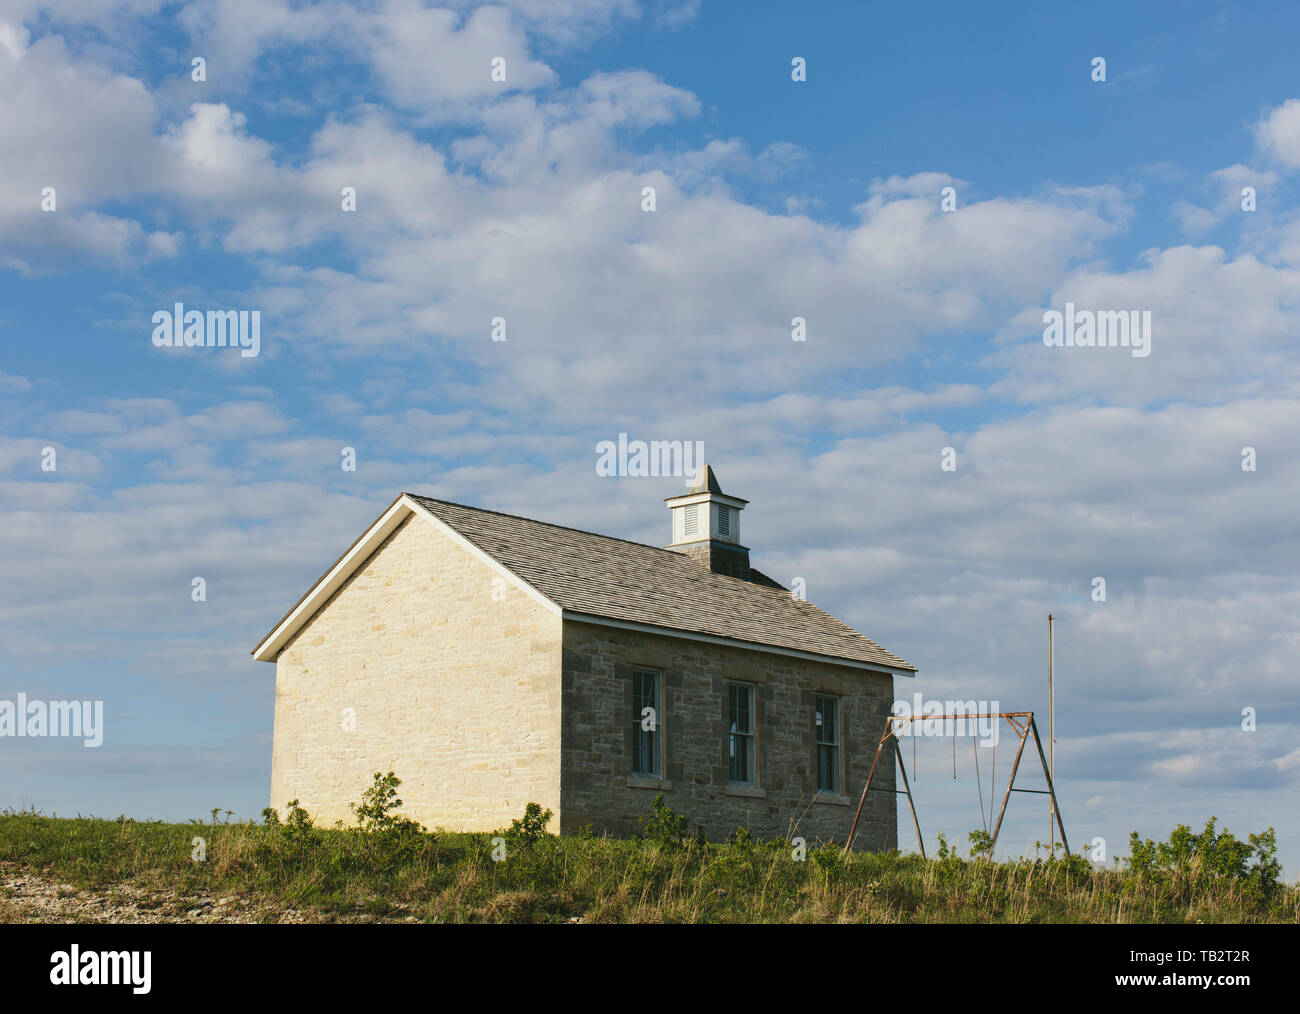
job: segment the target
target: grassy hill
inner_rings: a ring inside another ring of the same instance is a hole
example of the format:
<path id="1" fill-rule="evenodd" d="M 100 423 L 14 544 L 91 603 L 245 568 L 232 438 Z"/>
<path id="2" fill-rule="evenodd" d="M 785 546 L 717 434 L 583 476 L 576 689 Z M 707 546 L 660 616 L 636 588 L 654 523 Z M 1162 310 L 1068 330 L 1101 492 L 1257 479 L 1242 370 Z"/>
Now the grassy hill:
<path id="1" fill-rule="evenodd" d="M 1277 868 L 1270 855 L 1271 831 L 1243 843 L 1210 825 L 1199 836 L 1182 827 L 1166 843 L 1138 842 L 1125 868 L 1097 869 L 1080 857 L 1003 862 L 958 857 L 945 847 L 930 861 L 911 854 L 842 854 L 833 844 L 799 850 L 786 841 L 756 841 L 740 830 L 726 843 L 706 843 L 687 834 L 685 821 L 657 802 L 642 839 L 546 835 L 546 816 L 533 806 L 512 828 L 489 834 L 434 833 L 394 816 L 393 798 L 367 793 L 356 828 L 316 829 L 295 806 L 284 823 L 270 810 L 267 823 L 174 823 L 52 818 L 28 812 L 0 814 L 0 921 L 223 921 L 636 922 L 1300 922 L 1300 888 L 1276 882 Z"/>

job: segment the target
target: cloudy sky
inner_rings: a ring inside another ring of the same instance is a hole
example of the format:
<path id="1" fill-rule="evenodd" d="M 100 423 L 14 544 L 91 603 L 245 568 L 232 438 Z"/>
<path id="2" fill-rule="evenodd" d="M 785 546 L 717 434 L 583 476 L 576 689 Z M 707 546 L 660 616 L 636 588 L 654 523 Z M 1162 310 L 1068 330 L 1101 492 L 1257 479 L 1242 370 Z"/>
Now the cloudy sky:
<path id="1" fill-rule="evenodd" d="M 1067 832 L 1123 853 L 1130 830 L 1152 837 L 1216 816 L 1238 835 L 1276 826 L 1289 878 L 1300 868 L 1300 704 L 1296 698 L 1300 383 L 1300 89 L 1294 74 L 1295 6 L 1203 3 L 900 6 L 653 0 L 317 3 L 0 0 L 0 644 L 0 698 L 104 700 L 105 743 L 0 738 L 0 806 L 186 820 L 218 807 L 253 817 L 267 804 L 275 671 L 248 650 L 401 489 L 662 545 L 679 479 L 597 476 L 596 444 L 614 438 L 701 441 L 726 491 L 750 500 L 743 527 L 755 564 L 920 668 L 897 692 L 1046 711 L 1047 613 L 1056 615 L 1056 763 Z M 916 786 L 923 829 L 965 839 L 990 797 L 989 764 L 977 789 L 967 746 L 954 783 L 950 742 L 919 743 Z M 185 307 L 260 311 L 261 352 L 154 346 L 154 313 Z M 1151 312 L 1151 351 L 1045 346 L 1043 314 L 1066 306 Z M 1016 855 L 1049 830 L 1039 796 L 1013 802 L 1002 850 Z M 1012 756 L 996 757 L 999 793 Z"/>

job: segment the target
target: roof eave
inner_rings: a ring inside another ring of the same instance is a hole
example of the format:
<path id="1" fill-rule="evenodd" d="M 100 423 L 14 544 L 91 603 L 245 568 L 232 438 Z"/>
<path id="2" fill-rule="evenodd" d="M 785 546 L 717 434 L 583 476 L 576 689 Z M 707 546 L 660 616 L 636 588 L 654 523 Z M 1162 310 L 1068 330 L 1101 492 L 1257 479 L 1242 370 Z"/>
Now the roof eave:
<path id="1" fill-rule="evenodd" d="M 901 677 L 916 677 L 919 671 L 904 663 L 898 666 L 790 648 L 676 628 L 623 620 L 566 609 L 562 613 L 563 619 L 653 634 L 681 639 L 710 643 L 790 657 L 800 658 Z"/>

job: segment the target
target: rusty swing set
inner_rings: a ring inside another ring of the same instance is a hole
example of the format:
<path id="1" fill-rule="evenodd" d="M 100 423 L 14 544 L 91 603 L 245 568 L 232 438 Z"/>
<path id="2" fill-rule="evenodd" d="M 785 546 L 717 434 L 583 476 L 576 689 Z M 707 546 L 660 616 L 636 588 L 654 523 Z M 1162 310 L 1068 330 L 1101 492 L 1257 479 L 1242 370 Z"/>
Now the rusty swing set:
<path id="1" fill-rule="evenodd" d="M 1052 812 L 1067 856 L 1070 852 L 1054 791 L 1053 780 L 1034 719 L 1034 711 L 1024 712 L 990 712 L 974 714 L 925 715 L 921 714 L 891 715 L 886 720 L 843 852 L 847 854 L 852 847 L 868 792 L 873 790 L 872 784 L 882 752 L 887 742 L 892 741 L 903 786 L 903 790 L 874 787 L 875 791 L 906 795 L 908 800 L 922 858 L 927 858 L 898 737 L 900 731 L 915 721 L 953 720 L 954 758 L 954 773 L 957 729 L 956 720 L 972 722 L 978 719 L 1005 719 L 1019 738 L 1019 744 L 993 832 L 989 849 L 990 857 L 996 844 L 1011 791 L 1050 795 Z M 1034 740 L 1046 780 L 1047 790 L 1015 788 L 1015 782 L 1026 743 L 1031 734 Z M 976 775 L 978 784 L 978 752 L 976 752 Z M 982 790 L 981 786 L 981 812 L 983 816 Z"/>

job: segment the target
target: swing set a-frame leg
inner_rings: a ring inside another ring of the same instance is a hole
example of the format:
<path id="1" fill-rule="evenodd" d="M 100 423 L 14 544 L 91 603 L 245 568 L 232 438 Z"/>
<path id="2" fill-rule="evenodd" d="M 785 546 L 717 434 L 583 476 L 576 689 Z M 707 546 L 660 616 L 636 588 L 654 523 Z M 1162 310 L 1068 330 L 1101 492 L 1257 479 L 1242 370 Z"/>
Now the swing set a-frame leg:
<path id="1" fill-rule="evenodd" d="M 885 731 L 877 747 L 868 775 L 842 854 L 846 855 L 851 850 L 862 810 L 876 770 L 880 754 L 886 740 L 890 735 L 890 725 L 887 720 Z"/>
<path id="2" fill-rule="evenodd" d="M 887 720 L 885 729 L 877 748 L 843 851 L 846 856 L 851 849 L 854 841 L 862 810 L 876 772 L 881 752 L 884 748 L 886 742 L 892 739 L 894 747 L 894 752 L 909 803 L 922 857 L 926 855 L 913 800 L 906 774 L 905 766 L 896 732 L 893 728 L 891 722 Z M 893 790 L 897 795 L 899 790 Z"/>
<path id="3" fill-rule="evenodd" d="M 897 738 L 894 736 L 895 753 L 899 770 L 901 774 L 904 787 L 908 800 L 922 858 L 927 858 L 917 816 L 905 769 L 905 764 Z"/>
<path id="4" fill-rule="evenodd" d="M 1015 757 L 1007 786 L 992 837 L 990 848 L 990 859 L 996 845 L 1001 825 L 1018 770 L 1026 741 L 1031 728 L 1027 727 L 1021 736 L 1020 744 Z"/>
<path id="5" fill-rule="evenodd" d="M 1071 855 L 1064 829 L 1059 807 L 1056 800 L 1053 781 L 1033 717 L 1031 715 L 1029 724 L 1034 736 L 1036 744 L 1047 782 L 1048 790 L 1051 797 L 1053 810 L 1057 820 L 1057 825 L 1062 837 L 1062 841 L 1067 857 Z"/>

